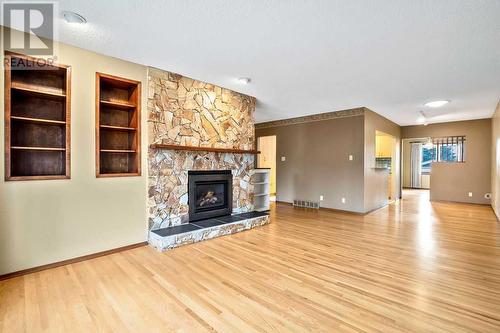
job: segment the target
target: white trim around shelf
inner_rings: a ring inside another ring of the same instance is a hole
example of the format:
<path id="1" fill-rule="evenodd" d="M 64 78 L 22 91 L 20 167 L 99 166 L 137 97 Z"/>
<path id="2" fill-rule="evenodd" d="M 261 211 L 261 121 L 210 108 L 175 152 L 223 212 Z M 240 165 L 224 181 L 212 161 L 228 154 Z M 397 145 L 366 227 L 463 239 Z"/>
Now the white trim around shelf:
<path id="1" fill-rule="evenodd" d="M 253 169 L 252 171 L 255 173 L 267 173 L 271 170 L 269 169 Z"/>

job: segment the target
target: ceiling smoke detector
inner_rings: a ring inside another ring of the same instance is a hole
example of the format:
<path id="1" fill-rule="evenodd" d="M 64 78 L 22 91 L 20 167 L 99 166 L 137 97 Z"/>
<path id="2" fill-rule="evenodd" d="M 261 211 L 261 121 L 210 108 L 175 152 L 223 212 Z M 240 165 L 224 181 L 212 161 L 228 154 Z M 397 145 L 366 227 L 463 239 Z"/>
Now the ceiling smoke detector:
<path id="1" fill-rule="evenodd" d="M 247 77 L 241 77 L 237 79 L 237 82 L 241 84 L 246 85 L 250 83 L 251 79 Z"/>
<path id="2" fill-rule="evenodd" d="M 69 11 L 63 11 L 62 14 L 63 17 L 66 22 L 72 24 L 84 24 L 87 22 L 85 18 L 79 14 Z"/>
<path id="3" fill-rule="evenodd" d="M 449 103 L 451 101 L 445 100 L 439 100 L 437 101 L 432 101 L 424 104 L 426 107 L 435 108 L 441 107 Z"/>

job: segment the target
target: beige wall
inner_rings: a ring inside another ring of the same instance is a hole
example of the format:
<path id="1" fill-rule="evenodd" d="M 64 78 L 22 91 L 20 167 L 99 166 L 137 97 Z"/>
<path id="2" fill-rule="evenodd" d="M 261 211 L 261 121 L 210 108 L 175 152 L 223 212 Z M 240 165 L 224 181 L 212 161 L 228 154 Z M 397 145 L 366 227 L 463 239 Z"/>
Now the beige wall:
<path id="1" fill-rule="evenodd" d="M 295 199 L 319 201 L 321 194 L 325 197 L 320 206 L 324 207 L 364 213 L 363 198 L 363 115 L 349 117 L 263 128 L 256 128 L 256 137 L 277 135 L 277 200 L 291 202 Z M 353 155 L 355 160 L 349 161 L 349 155 Z M 347 199 L 344 205 L 341 201 L 343 197 Z M 281 161 L 282 156 L 286 157 L 286 161 Z"/>
<path id="2" fill-rule="evenodd" d="M 364 211 L 367 212 L 376 209 L 385 205 L 388 201 L 387 185 L 388 177 L 386 170 L 379 170 L 375 168 L 376 148 L 376 132 L 380 131 L 393 136 L 396 142 L 395 151 L 393 152 L 392 171 L 394 175 L 392 184 L 392 188 L 395 198 L 400 198 L 400 143 L 401 137 L 400 126 L 394 123 L 372 111 L 365 108 L 364 125 Z"/>
<path id="3" fill-rule="evenodd" d="M 146 67 L 61 44 L 59 48 L 59 62 L 72 66 L 71 129 L 71 180 L 22 181 L 4 182 L 4 143 L 0 144 L 0 176 L 0 275 L 7 273 L 76 257 L 131 244 L 145 241 L 147 228 L 146 211 L 146 181 L 147 177 L 146 152 L 142 157 L 143 173 L 141 177 L 105 178 L 96 179 L 95 174 L 95 71 L 142 81 L 143 87 L 142 128 L 146 129 L 146 105 L 147 71 Z M 0 108 L 3 116 L 4 106 L 3 75 L 1 75 L 0 89 L 1 103 Z M 142 134 L 142 151 L 147 152 L 147 139 L 145 129 Z M 4 138 L 4 122 L 1 120 L 0 137 Z M 17 38 L 23 37 L 18 33 Z"/>
<path id="4" fill-rule="evenodd" d="M 492 119 L 492 138 L 491 151 L 492 155 L 491 174 L 491 190 L 492 194 L 491 203 L 493 209 L 498 218 L 500 215 L 500 150 L 500 100 Z"/>
<path id="5" fill-rule="evenodd" d="M 491 119 L 476 120 L 434 124 L 426 126 L 410 126 L 402 127 L 402 138 L 409 138 L 435 137 L 450 136 L 455 136 L 466 135 L 466 159 L 465 163 L 433 163 L 431 173 L 430 196 L 431 200 L 437 200 L 489 204 L 491 201 L 483 196 L 491 191 Z M 468 197 L 468 191 L 473 193 L 472 198 Z"/>

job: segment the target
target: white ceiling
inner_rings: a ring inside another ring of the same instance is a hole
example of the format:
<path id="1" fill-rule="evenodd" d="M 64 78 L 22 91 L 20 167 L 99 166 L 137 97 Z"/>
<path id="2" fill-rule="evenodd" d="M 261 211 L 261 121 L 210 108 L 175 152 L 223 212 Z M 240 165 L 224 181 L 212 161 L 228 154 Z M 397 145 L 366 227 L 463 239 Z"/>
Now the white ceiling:
<path id="1" fill-rule="evenodd" d="M 500 0 L 323 0 L 272 0 L 150 0 L 146 1 L 120 0 L 61 0 L 58 8 L 77 12 L 88 20 L 88 25 L 81 27 L 60 22 L 60 41 L 90 50 L 171 71 L 236 90 L 256 97 L 258 101 L 256 116 L 258 122 L 365 106 L 401 125 L 416 124 L 420 109 L 429 117 L 429 123 L 490 117 L 500 97 Z M 452 103 L 440 109 L 427 109 L 422 104 L 435 99 L 450 99 Z M 234 79 L 241 76 L 251 77 L 252 83 L 246 86 L 239 85 Z"/>

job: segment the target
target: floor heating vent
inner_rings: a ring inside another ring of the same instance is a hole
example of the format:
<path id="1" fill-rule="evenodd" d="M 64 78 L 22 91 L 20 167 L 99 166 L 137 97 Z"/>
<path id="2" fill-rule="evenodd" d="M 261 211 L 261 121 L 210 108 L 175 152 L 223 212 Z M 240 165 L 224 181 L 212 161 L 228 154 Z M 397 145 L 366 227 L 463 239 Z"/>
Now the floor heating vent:
<path id="1" fill-rule="evenodd" d="M 293 203 L 294 206 L 299 207 L 310 208 L 319 209 L 319 202 L 310 201 L 302 200 L 294 200 Z"/>

